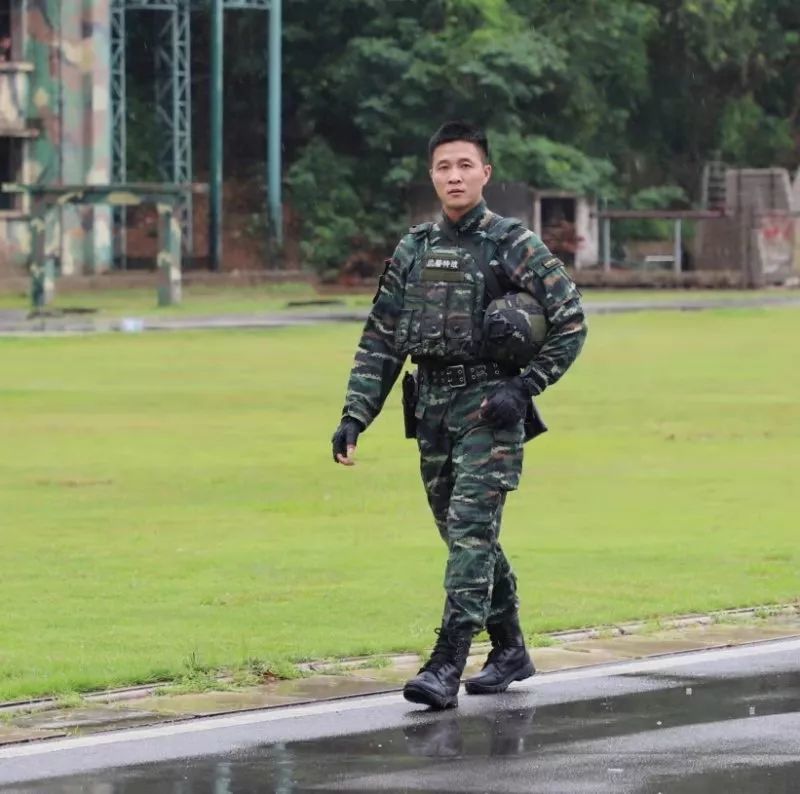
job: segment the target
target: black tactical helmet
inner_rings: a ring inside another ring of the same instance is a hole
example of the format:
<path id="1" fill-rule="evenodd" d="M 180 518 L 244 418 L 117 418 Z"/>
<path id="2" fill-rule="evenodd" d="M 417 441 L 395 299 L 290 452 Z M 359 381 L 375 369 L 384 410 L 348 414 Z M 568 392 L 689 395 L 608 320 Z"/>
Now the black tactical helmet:
<path id="1" fill-rule="evenodd" d="M 484 354 L 489 358 L 500 363 L 522 368 L 534 357 L 539 350 L 546 336 L 548 328 L 543 308 L 530 293 L 519 292 L 507 294 L 489 303 L 485 314 L 483 326 Z"/>

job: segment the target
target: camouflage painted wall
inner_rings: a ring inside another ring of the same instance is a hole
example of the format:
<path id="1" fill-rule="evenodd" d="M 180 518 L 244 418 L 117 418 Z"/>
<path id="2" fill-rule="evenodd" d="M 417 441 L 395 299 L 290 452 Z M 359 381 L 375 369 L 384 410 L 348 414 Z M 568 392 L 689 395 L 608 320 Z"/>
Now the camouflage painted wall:
<path id="1" fill-rule="evenodd" d="M 14 159 L 21 165 L 24 161 L 28 147 L 27 137 L 35 133 L 28 121 L 30 74 L 32 65 L 24 61 L 24 28 L 22 14 L 22 3 L 16 0 L 11 5 L 11 49 L 3 52 L 3 59 L 0 63 L 0 135 L 7 139 L 13 150 Z M 0 276 L 19 275 L 21 269 L 27 262 L 31 244 L 29 225 L 25 213 L 25 202 L 19 198 L 13 201 L 13 208 L 0 210 Z M 15 179 L 22 179 L 22 168 L 20 172 L 4 174 Z"/>
<path id="2" fill-rule="evenodd" d="M 796 244 L 791 213 L 793 203 L 791 180 L 787 170 L 780 168 L 759 169 L 729 169 L 726 174 L 726 209 L 741 218 L 741 222 L 749 231 L 749 236 L 744 238 L 744 265 L 753 285 L 780 283 L 792 272 Z"/>
<path id="3" fill-rule="evenodd" d="M 30 80 L 31 65 L 23 62 L 5 62 L 0 64 L 0 132 L 5 136 L 25 135 L 27 131 L 27 120 L 28 92 Z"/>
<path id="4" fill-rule="evenodd" d="M 794 269 L 800 273 L 800 167 L 796 173 L 793 182 L 792 192 L 793 198 L 793 211 L 795 214 L 795 227 L 794 232 L 795 236 Z"/>
<path id="5" fill-rule="evenodd" d="M 38 136 L 25 139 L 22 169 L 16 181 L 38 184 L 96 184 L 109 182 L 111 177 L 110 76 L 110 0 L 27 0 L 25 14 L 21 0 L 14 0 L 19 23 L 14 30 L 21 40 L 21 46 L 13 48 L 24 61 L 5 65 L 10 70 L 0 73 L 0 77 L 10 76 L 4 91 L 0 78 L 0 128 L 14 121 L 24 121 L 24 127 L 38 130 Z M 67 206 L 54 212 L 47 237 L 46 250 L 60 261 L 62 273 L 94 272 L 108 268 L 111 262 L 111 233 L 110 212 L 105 208 Z M 30 234 L 25 220 L 0 218 L 0 224 L 6 226 L 6 257 L 15 262 L 27 259 L 30 253 Z"/>

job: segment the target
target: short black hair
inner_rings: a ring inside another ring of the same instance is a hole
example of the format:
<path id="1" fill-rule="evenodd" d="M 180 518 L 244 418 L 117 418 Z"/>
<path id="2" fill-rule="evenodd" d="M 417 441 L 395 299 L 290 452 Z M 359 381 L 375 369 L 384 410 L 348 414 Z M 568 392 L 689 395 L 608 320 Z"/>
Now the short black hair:
<path id="1" fill-rule="evenodd" d="M 445 122 L 431 137 L 428 144 L 428 160 L 432 163 L 434 151 L 439 146 L 446 143 L 457 141 L 466 141 L 474 144 L 482 151 L 484 162 L 489 160 L 489 148 L 486 133 L 478 126 L 469 122 L 458 120 Z"/>

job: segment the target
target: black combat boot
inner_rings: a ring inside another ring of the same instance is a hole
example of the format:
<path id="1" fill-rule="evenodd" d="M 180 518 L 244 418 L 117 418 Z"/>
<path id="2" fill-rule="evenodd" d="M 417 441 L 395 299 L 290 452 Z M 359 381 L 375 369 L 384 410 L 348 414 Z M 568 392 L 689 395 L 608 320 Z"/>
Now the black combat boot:
<path id="1" fill-rule="evenodd" d="M 457 707 L 460 678 L 467 660 L 472 637 L 470 632 L 454 632 L 437 628 L 438 639 L 429 659 L 416 676 L 407 682 L 403 691 L 404 698 L 411 702 L 424 704 L 439 710 Z"/>
<path id="2" fill-rule="evenodd" d="M 516 615 L 503 622 L 487 624 L 487 628 L 492 645 L 492 649 L 481 672 L 465 681 L 465 688 L 468 694 L 493 694 L 505 691 L 511 682 L 524 680 L 535 673 L 534 665 L 525 647 L 524 637 Z"/>

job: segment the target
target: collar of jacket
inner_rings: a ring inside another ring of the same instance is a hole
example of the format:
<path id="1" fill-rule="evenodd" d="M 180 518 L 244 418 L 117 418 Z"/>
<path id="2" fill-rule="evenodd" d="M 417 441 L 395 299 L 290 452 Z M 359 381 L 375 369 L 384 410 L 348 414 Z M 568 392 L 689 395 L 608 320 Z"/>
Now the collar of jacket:
<path id="1" fill-rule="evenodd" d="M 458 220 L 454 222 L 450 220 L 444 212 L 439 222 L 440 226 L 445 233 L 455 237 L 475 232 L 480 226 L 488 212 L 488 210 L 485 200 L 481 200 L 476 206 Z"/>

